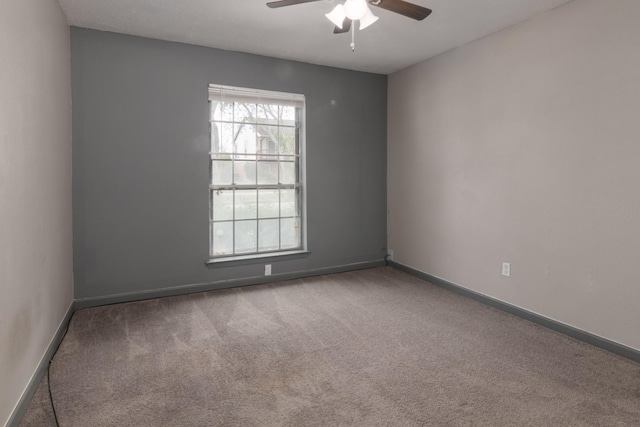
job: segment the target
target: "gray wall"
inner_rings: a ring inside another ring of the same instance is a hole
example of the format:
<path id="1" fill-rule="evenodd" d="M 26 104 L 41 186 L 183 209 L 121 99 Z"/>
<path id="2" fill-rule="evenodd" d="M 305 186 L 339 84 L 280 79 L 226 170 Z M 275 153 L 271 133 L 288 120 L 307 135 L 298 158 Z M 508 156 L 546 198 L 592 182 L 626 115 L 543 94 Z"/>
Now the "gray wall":
<path id="1" fill-rule="evenodd" d="M 299 93 L 306 95 L 308 240 L 309 256 L 271 263 L 275 274 L 307 271 L 383 259 L 386 245 L 386 111 L 387 77 L 245 54 L 83 29 L 71 28 L 73 113 L 74 269 L 76 298 L 90 298 L 263 275 L 264 262 L 209 269 L 204 265 L 208 255 L 208 84 L 213 83 Z"/>
<path id="2" fill-rule="evenodd" d="M 9 418 L 20 419 L 16 404 L 29 398 L 26 388 L 34 377 L 38 381 L 38 367 L 73 301 L 72 258 L 71 98 L 69 28 L 57 2 L 53 0 L 2 0 L 0 6 L 0 146 L 0 426 L 4 426 Z"/>
<path id="3" fill-rule="evenodd" d="M 389 77 L 389 247 L 395 250 L 396 261 L 419 270 L 602 337 L 640 350 L 640 262 L 640 141 L 640 48 L 640 2 L 636 0 L 576 0 L 528 21 L 442 55 Z M 512 262 L 512 277 L 501 277 L 501 262 Z"/>

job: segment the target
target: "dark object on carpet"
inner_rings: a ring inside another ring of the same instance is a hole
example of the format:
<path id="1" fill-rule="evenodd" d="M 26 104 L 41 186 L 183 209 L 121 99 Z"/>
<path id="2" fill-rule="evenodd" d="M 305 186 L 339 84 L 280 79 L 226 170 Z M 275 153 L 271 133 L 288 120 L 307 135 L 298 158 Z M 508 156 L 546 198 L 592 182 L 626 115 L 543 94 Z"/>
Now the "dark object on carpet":
<path id="1" fill-rule="evenodd" d="M 51 388 L 61 426 L 316 426 L 335 425 L 384 426 L 591 426 L 640 425 L 640 365 L 605 351 L 440 288 L 389 267 L 277 283 L 99 307 L 75 312 L 67 335 L 51 365 Z M 50 404 L 38 391 L 21 425 L 53 425 Z"/>
<path id="2" fill-rule="evenodd" d="M 24 416 L 20 423 L 20 427 L 26 426 L 43 427 L 56 427 L 55 419 L 48 390 L 48 386 L 47 375 L 45 374 L 42 379 L 35 394 L 34 395 Z"/>

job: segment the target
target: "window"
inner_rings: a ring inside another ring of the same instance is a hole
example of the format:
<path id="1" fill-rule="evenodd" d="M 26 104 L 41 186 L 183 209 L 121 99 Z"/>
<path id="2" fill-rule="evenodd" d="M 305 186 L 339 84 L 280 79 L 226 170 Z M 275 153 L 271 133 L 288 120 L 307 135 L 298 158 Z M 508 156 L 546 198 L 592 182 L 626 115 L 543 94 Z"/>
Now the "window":
<path id="1" fill-rule="evenodd" d="M 304 145 L 303 141 L 304 103 L 303 95 L 212 85 L 209 89 L 210 119 L 210 178 L 209 187 L 210 209 L 210 257 L 215 261 L 283 254 L 304 250 Z"/>

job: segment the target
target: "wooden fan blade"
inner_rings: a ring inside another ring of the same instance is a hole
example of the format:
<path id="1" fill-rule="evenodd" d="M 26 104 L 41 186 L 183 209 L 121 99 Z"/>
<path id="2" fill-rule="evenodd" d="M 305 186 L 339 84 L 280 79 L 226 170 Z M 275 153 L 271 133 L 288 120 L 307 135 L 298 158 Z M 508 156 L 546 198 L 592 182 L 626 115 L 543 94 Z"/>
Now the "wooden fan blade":
<path id="1" fill-rule="evenodd" d="M 432 10 L 403 0 L 379 0 L 377 4 L 375 0 L 370 2 L 371 5 L 400 14 L 407 17 L 417 20 L 422 20 L 431 14 Z"/>
<path id="2" fill-rule="evenodd" d="M 322 1 L 320 0 L 278 0 L 280 1 L 276 1 L 268 2 L 267 5 L 269 8 L 277 8 L 281 7 L 294 5 L 306 3 L 318 1 Z"/>
<path id="3" fill-rule="evenodd" d="M 343 22 L 342 29 L 336 26 L 334 29 L 334 34 L 338 34 L 347 32 L 350 30 L 352 21 L 348 18 L 345 18 Z"/>

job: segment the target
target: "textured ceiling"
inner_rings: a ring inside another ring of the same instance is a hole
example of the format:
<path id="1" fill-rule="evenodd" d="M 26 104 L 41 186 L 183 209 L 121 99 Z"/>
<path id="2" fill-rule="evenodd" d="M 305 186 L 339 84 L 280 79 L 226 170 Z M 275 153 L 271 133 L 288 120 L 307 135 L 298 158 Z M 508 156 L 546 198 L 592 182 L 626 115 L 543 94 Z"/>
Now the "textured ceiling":
<path id="1" fill-rule="evenodd" d="M 364 30 L 355 32 L 356 52 L 350 50 L 351 33 L 334 35 L 332 25 L 324 15 L 337 4 L 338 0 L 325 0 L 276 9 L 266 8 L 266 1 L 250 0 L 59 0 L 70 25 L 198 45 L 376 73 L 389 74 L 446 51 L 520 22 L 572 0 L 412 0 L 417 4 L 433 9 L 433 13 L 423 21 L 416 21 L 382 9 L 371 7 L 380 20 Z"/>

